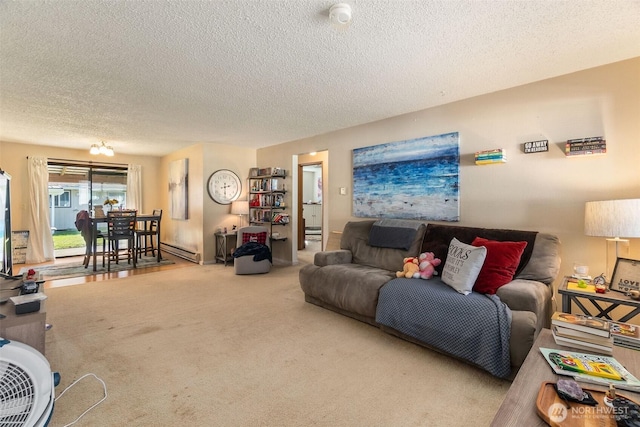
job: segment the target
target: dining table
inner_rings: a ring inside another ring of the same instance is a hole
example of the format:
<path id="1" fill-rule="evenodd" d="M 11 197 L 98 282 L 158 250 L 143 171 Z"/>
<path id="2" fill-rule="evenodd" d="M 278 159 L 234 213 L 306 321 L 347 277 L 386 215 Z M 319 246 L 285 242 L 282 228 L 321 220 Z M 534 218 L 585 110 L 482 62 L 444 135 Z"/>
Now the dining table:
<path id="1" fill-rule="evenodd" d="M 91 229 L 91 253 L 93 256 L 93 271 L 97 271 L 97 243 L 99 232 L 99 224 L 106 224 L 108 221 L 107 215 L 99 217 L 90 217 Z M 160 263 L 162 259 L 160 247 L 161 223 L 161 215 L 145 214 L 140 214 L 136 216 L 136 221 L 145 223 L 144 229 L 146 229 L 149 222 L 157 221 L 156 233 L 157 251 L 157 262 Z M 138 255 L 134 247 L 134 256 Z"/>

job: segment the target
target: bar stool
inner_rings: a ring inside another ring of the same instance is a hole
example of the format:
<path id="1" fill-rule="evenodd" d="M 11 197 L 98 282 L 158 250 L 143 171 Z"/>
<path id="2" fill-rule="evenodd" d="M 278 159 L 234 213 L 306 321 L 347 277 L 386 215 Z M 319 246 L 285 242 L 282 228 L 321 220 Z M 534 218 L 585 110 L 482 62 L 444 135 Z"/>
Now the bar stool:
<path id="1" fill-rule="evenodd" d="M 154 246 L 154 238 L 158 238 L 157 234 L 158 224 L 162 216 L 162 209 L 154 209 L 152 215 L 159 218 L 149 221 L 144 221 L 144 228 L 139 228 L 135 229 L 137 253 L 138 258 L 142 258 L 143 253 L 146 256 L 150 250 L 152 256 L 156 257 L 156 250 L 157 242 Z"/>
<path id="2" fill-rule="evenodd" d="M 126 259 L 128 263 L 132 262 L 134 269 L 136 265 L 135 230 L 136 224 L 137 211 L 133 210 L 131 211 L 112 211 L 107 213 L 107 223 L 108 227 L 107 232 L 108 250 L 106 254 L 108 259 L 107 264 L 107 271 L 110 271 L 111 260 L 119 263 L 119 259 Z M 127 242 L 126 248 L 119 245 L 122 240 Z"/>

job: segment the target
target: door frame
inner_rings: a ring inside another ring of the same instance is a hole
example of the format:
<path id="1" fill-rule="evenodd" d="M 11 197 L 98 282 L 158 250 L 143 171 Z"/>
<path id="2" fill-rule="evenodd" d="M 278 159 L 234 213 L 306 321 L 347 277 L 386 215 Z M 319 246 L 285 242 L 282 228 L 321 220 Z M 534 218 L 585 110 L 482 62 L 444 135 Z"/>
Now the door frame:
<path id="1" fill-rule="evenodd" d="M 324 187 L 325 183 L 324 170 L 324 164 L 322 160 L 302 163 L 298 163 L 298 204 L 297 208 L 298 222 L 298 236 L 297 249 L 301 250 L 305 248 L 305 225 L 303 215 L 303 207 L 304 203 L 303 196 L 304 171 L 303 170 L 305 166 L 312 166 L 316 165 L 320 166 L 322 184 L 323 186 L 323 201 L 321 211 L 321 251 L 323 248 L 323 244 L 324 240 L 323 236 L 325 231 L 322 225 L 324 222 Z"/>

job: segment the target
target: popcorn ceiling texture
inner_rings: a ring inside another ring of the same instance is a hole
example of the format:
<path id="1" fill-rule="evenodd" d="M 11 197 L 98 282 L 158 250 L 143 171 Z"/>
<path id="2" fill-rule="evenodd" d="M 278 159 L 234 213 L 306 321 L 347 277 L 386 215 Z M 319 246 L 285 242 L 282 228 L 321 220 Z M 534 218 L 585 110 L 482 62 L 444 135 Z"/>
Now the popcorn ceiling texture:
<path id="1" fill-rule="evenodd" d="M 51 1 L 0 2 L 0 140 L 82 148 L 104 139 L 119 153 L 162 155 L 196 143 L 211 142 L 241 146 L 262 147 L 321 134 L 600 65 L 640 56 L 640 2 L 625 0 L 582 1 L 372 0 L 351 1 L 353 20 L 347 28 L 336 28 L 329 23 L 328 10 L 334 2 L 321 0 L 244 1 Z"/>

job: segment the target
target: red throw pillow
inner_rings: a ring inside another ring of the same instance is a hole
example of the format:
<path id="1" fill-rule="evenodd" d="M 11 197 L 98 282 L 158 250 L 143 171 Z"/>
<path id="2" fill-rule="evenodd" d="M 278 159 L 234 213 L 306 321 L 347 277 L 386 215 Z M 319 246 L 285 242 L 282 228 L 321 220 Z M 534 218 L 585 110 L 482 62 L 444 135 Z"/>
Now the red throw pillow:
<path id="1" fill-rule="evenodd" d="M 486 294 L 495 294 L 498 288 L 512 281 L 527 243 L 526 241 L 518 242 L 489 240 L 477 236 L 472 243 L 473 246 L 485 246 L 487 249 L 486 259 L 475 283 L 473 287 L 473 291 Z"/>
<path id="2" fill-rule="evenodd" d="M 260 232 L 258 233 L 243 233 L 242 236 L 242 244 L 249 242 L 257 242 L 257 243 L 265 245 L 266 243 L 267 232 Z"/>

